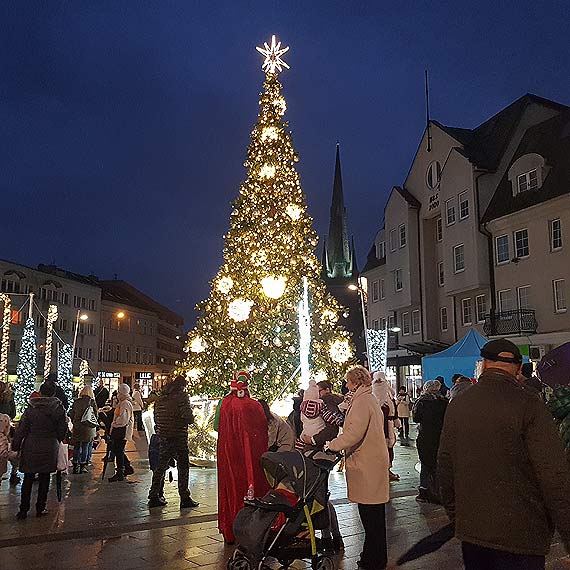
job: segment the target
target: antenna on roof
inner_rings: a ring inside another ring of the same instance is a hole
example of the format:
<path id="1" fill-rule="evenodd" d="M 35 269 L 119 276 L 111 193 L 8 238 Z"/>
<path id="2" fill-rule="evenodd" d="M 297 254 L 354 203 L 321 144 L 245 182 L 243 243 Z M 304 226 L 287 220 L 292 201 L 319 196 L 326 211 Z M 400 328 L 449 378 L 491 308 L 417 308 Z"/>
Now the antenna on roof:
<path id="1" fill-rule="evenodd" d="M 426 68 L 425 73 L 425 88 L 426 110 L 426 119 L 427 141 L 427 152 L 431 152 L 431 144 L 432 140 L 431 131 L 430 121 L 429 102 L 429 86 L 428 75 L 428 71 Z"/>

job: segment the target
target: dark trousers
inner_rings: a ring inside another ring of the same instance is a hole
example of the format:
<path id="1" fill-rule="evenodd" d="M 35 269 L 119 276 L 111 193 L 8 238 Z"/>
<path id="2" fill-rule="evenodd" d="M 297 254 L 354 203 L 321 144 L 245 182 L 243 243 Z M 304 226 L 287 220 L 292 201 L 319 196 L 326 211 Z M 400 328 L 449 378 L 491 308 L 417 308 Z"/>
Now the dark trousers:
<path id="1" fill-rule="evenodd" d="M 125 467 L 130 466 L 130 462 L 127 457 L 125 451 L 126 443 L 126 439 L 111 439 L 109 443 L 111 447 L 108 460 L 112 461 L 114 459 L 116 462 L 116 468 L 117 472 L 124 473 Z"/>
<path id="2" fill-rule="evenodd" d="M 142 410 L 138 410 L 133 412 L 134 418 L 135 427 L 137 431 L 142 431 L 144 430 L 144 426 L 142 420 Z"/>
<path id="3" fill-rule="evenodd" d="M 387 544 L 385 514 L 385 504 L 377 504 L 371 505 L 358 503 L 359 514 L 364 528 L 365 534 L 363 549 L 360 559 L 364 569 L 369 570 L 378 570 L 385 569 L 387 564 Z"/>
<path id="4" fill-rule="evenodd" d="M 401 418 L 400 418 L 402 425 L 400 429 L 400 435 L 405 438 L 409 438 L 409 429 L 410 431 L 409 422 L 409 417 L 403 417 Z"/>
<path id="5" fill-rule="evenodd" d="M 537 555 L 520 555 L 483 547 L 462 541 L 462 548 L 464 564 L 466 570 L 545 570 L 545 557 Z"/>
<path id="6" fill-rule="evenodd" d="M 50 482 L 50 473 L 40 473 L 38 476 L 38 483 L 39 481 L 36 507 L 36 511 L 40 512 L 44 510 L 46 505 Z M 31 495 L 33 483 L 35 478 L 36 473 L 26 473 L 25 472 L 21 490 L 21 496 L 20 511 L 28 512 L 30 508 Z"/>
<path id="7" fill-rule="evenodd" d="M 178 472 L 178 491 L 181 499 L 186 499 L 190 497 L 189 484 L 189 454 L 187 437 L 185 433 L 184 436 L 173 438 L 161 438 L 160 441 L 158 466 L 153 473 L 151 488 L 148 495 L 150 499 L 158 497 L 164 486 L 164 478 L 172 457 L 176 460 Z"/>

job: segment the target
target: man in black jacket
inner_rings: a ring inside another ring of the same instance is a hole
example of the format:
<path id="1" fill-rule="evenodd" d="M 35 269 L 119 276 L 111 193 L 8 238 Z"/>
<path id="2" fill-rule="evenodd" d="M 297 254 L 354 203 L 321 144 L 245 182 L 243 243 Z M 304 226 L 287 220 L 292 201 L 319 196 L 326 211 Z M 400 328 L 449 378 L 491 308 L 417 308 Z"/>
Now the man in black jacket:
<path id="1" fill-rule="evenodd" d="M 180 499 L 180 508 L 192 508 L 200 505 L 192 499 L 188 486 L 189 480 L 188 426 L 194 422 L 192 408 L 186 390 L 186 379 L 182 376 L 176 376 L 164 389 L 154 404 L 155 429 L 160 441 L 159 461 L 153 475 L 148 504 L 150 508 L 167 505 L 166 500 L 160 493 L 171 458 L 176 460 L 178 471 L 178 488 Z"/>
<path id="2" fill-rule="evenodd" d="M 438 454 L 438 475 L 442 502 L 455 529 L 456 537 L 462 541 L 464 563 L 467 570 L 541 570 L 545 568 L 545 556 L 549 550 L 555 526 L 568 552 L 570 547 L 570 471 L 554 421 L 542 401 L 521 386 L 520 379 L 522 357 L 518 347 L 509 341 L 502 339 L 488 342 L 481 350 L 483 369 L 479 382 L 450 403 L 446 415 Z"/>
<path id="3" fill-rule="evenodd" d="M 49 383 L 54 386 L 55 393 L 55 397 L 60 400 L 65 411 L 67 413 L 69 406 L 69 402 L 67 397 L 64 391 L 58 383 L 57 373 L 52 372 L 47 375 L 45 382 Z"/>

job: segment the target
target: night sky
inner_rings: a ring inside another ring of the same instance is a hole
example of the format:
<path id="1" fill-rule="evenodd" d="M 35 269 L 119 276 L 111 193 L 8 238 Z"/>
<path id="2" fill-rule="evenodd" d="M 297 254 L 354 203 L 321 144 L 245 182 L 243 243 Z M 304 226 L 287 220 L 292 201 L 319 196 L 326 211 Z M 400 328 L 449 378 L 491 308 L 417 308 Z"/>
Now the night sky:
<path id="1" fill-rule="evenodd" d="M 1 257 L 31 266 L 51 262 L 76 272 L 126 280 L 194 322 L 194 304 L 208 295 L 208 283 L 221 263 L 222 237 L 229 224 L 230 204 L 246 174 L 243 164 L 251 130 L 257 118 L 262 58 L 254 49 L 275 34 L 291 49 L 285 59 L 292 67 L 281 75 L 302 183 L 319 235 L 327 233 L 336 141 L 340 141 L 346 205 L 361 267 L 382 218 L 384 204 L 391 187 L 404 181 L 425 126 L 424 69 L 430 69 L 432 117 L 450 126 L 473 127 L 528 91 L 570 105 L 569 2 L 460 2 L 374 2 L 334 1 L 264 2 L 120 1 L 3 2 L 0 8 L 0 134 Z"/>

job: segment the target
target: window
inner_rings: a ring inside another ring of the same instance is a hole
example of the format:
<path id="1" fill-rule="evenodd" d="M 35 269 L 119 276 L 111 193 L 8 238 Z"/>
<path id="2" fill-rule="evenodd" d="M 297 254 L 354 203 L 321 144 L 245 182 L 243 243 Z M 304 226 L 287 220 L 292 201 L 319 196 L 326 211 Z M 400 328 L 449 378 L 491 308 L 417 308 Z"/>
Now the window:
<path id="1" fill-rule="evenodd" d="M 386 241 L 382 241 L 378 244 L 377 249 L 377 257 L 378 259 L 382 259 L 386 257 Z"/>
<path id="2" fill-rule="evenodd" d="M 57 302 L 58 300 L 58 292 L 52 289 L 47 289 L 43 287 L 39 289 L 39 295 L 40 299 L 50 301 Z"/>
<path id="3" fill-rule="evenodd" d="M 40 328 L 46 328 L 46 319 L 41 315 L 37 315 L 35 318 L 35 322 L 37 327 Z"/>
<path id="4" fill-rule="evenodd" d="M 11 310 L 10 319 L 10 323 L 16 325 L 21 323 L 22 313 L 18 310 L 13 309 Z"/>
<path id="5" fill-rule="evenodd" d="M 455 203 L 455 199 L 451 199 L 446 201 L 446 224 L 449 226 L 455 224 L 456 220 Z"/>
<path id="6" fill-rule="evenodd" d="M 440 243 L 443 239 L 443 229 L 442 218 L 438 217 L 436 221 L 436 240 Z"/>
<path id="7" fill-rule="evenodd" d="M 528 230 L 526 229 L 515 231 L 514 236 L 515 254 L 517 258 L 523 258 L 529 256 L 529 249 Z"/>
<path id="8" fill-rule="evenodd" d="M 92 348 L 87 348 L 85 358 L 90 360 L 91 358 L 92 360 L 93 353 Z"/>
<path id="9" fill-rule="evenodd" d="M 412 312 L 412 330 L 413 334 L 419 334 L 421 330 L 420 325 L 420 312 L 419 310 L 415 310 L 413 311 Z"/>
<path id="10" fill-rule="evenodd" d="M 399 227 L 399 247 L 402 248 L 406 246 L 407 241 L 406 232 L 406 228 L 405 224 L 401 224 Z"/>
<path id="11" fill-rule="evenodd" d="M 469 217 L 469 204 L 468 195 L 467 191 L 460 193 L 459 196 L 459 220 L 463 220 Z"/>
<path id="12" fill-rule="evenodd" d="M 555 219 L 550 221 L 550 243 L 551 251 L 555 251 L 562 248 L 562 240 L 561 219 Z"/>
<path id="13" fill-rule="evenodd" d="M 495 240 L 496 250 L 496 254 L 497 264 L 507 263 L 510 259 L 509 248 L 509 239 L 508 235 L 503 235 L 501 236 L 497 236 Z"/>
<path id="14" fill-rule="evenodd" d="M 434 161 L 430 163 L 426 172 L 426 184 L 429 190 L 435 190 L 439 185 L 440 180 L 441 176 L 441 166 L 438 161 Z"/>
<path id="15" fill-rule="evenodd" d="M 529 286 L 517 287 L 517 300 L 519 309 L 532 309 L 531 294 L 531 287 Z"/>
<path id="16" fill-rule="evenodd" d="M 392 228 L 389 233 L 390 250 L 391 252 L 396 251 L 396 230 Z"/>
<path id="17" fill-rule="evenodd" d="M 487 311 L 486 296 L 484 295 L 477 295 L 476 298 L 476 314 L 477 322 L 480 323 L 484 322 Z"/>
<path id="18" fill-rule="evenodd" d="M 89 310 L 94 311 L 95 311 L 95 300 L 91 299 L 89 301 Z"/>
<path id="19" fill-rule="evenodd" d="M 380 299 L 383 300 L 385 299 L 385 280 L 383 279 L 381 279 L 379 283 L 380 285 Z"/>
<path id="20" fill-rule="evenodd" d="M 386 318 L 380 318 L 380 328 L 381 330 L 385 330 L 387 325 L 387 321 Z"/>
<path id="21" fill-rule="evenodd" d="M 409 312 L 406 312 L 402 313 L 402 334 L 405 335 L 409 335 L 410 333 L 410 314 Z"/>
<path id="22" fill-rule="evenodd" d="M 444 332 L 448 330 L 448 322 L 447 307 L 441 307 L 440 310 L 440 322 L 441 330 Z"/>
<path id="23" fill-rule="evenodd" d="M 390 315 L 388 318 L 388 328 L 391 329 L 395 327 L 395 317 L 394 315 Z"/>
<path id="24" fill-rule="evenodd" d="M 107 362 L 111 362 L 112 356 L 112 345 L 110 344 L 108 344 L 107 349 Z"/>
<path id="25" fill-rule="evenodd" d="M 126 348 L 126 361 L 127 363 L 131 363 L 130 348 L 131 347 L 127 345 Z"/>
<path id="26" fill-rule="evenodd" d="M 461 300 L 462 306 L 462 322 L 463 326 L 472 325 L 472 302 L 471 298 L 466 298 Z"/>
<path id="27" fill-rule="evenodd" d="M 438 284 L 440 287 L 444 285 L 445 281 L 444 270 L 444 262 L 442 261 L 438 263 Z"/>
<path id="28" fill-rule="evenodd" d="M 81 306 L 81 299 L 79 296 L 75 295 L 74 296 L 74 307 L 76 308 L 80 308 Z"/>
<path id="29" fill-rule="evenodd" d="M 376 319 L 377 320 L 373 320 L 373 328 L 374 330 L 378 330 L 379 321 Z"/>
<path id="30" fill-rule="evenodd" d="M 455 273 L 463 272 L 465 268 L 464 244 L 460 244 L 453 247 L 454 269 Z"/>
<path id="31" fill-rule="evenodd" d="M 83 356 L 83 348 L 81 347 L 77 347 L 76 345 L 74 352 L 74 357 L 77 358 L 82 358 Z"/>
<path id="32" fill-rule="evenodd" d="M 67 331 L 68 321 L 65 319 L 60 319 L 59 322 L 59 330 L 63 332 L 65 332 Z"/>
<path id="33" fill-rule="evenodd" d="M 394 279 L 395 291 L 400 291 L 403 289 L 402 274 L 402 270 L 397 268 L 394 272 Z"/>
<path id="34" fill-rule="evenodd" d="M 558 279 L 553 281 L 554 304 L 555 312 L 559 313 L 567 310 L 565 290 L 565 279 Z"/>
<path id="35" fill-rule="evenodd" d="M 64 292 L 62 292 L 61 295 L 61 302 L 65 305 L 69 305 L 69 294 Z"/>
<path id="36" fill-rule="evenodd" d="M 372 284 L 372 301 L 376 303 L 379 299 L 379 285 L 378 281 L 373 281 Z"/>
<path id="37" fill-rule="evenodd" d="M 136 347 L 135 356 L 135 363 L 140 363 L 140 351 L 139 347 Z"/>
<path id="38" fill-rule="evenodd" d="M 538 170 L 534 169 L 526 173 L 522 174 L 517 177 L 518 193 L 523 192 L 531 190 L 536 190 L 538 187 L 538 180 L 537 171 Z"/>
<path id="39" fill-rule="evenodd" d="M 1 287 L 0 289 L 2 292 L 13 293 L 19 293 L 20 291 L 20 283 L 15 281 L 13 281 L 10 279 L 2 279 L 1 283 Z"/>
<path id="40" fill-rule="evenodd" d="M 498 299 L 499 311 L 502 312 L 512 311 L 514 308 L 514 302 L 511 288 L 506 290 L 502 290 L 498 291 Z"/>
<path id="41" fill-rule="evenodd" d="M 81 297 L 81 308 L 87 309 L 87 299 L 85 298 Z"/>
<path id="42" fill-rule="evenodd" d="M 116 346 L 115 355 L 115 360 L 116 362 L 120 362 L 120 345 L 117 344 Z"/>

